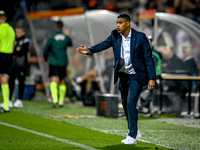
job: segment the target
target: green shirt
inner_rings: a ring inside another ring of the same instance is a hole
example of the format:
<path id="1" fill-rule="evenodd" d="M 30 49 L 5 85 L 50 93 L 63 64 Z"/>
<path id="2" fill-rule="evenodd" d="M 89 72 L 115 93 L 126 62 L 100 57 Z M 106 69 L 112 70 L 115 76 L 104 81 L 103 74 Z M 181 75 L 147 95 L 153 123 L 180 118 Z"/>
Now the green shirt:
<path id="1" fill-rule="evenodd" d="M 7 23 L 2 23 L 0 26 L 0 53 L 5 53 L 9 54 L 13 53 L 13 49 L 15 38 L 15 32 L 13 28 Z"/>
<path id="2" fill-rule="evenodd" d="M 158 53 L 154 51 L 153 50 L 152 55 L 155 57 L 156 61 L 156 76 L 160 76 L 162 72 L 162 68 L 161 64 L 161 62 L 162 64 L 161 59 Z"/>
<path id="3" fill-rule="evenodd" d="M 57 66 L 66 66 L 68 63 L 67 52 L 67 48 L 68 46 L 72 46 L 72 42 L 71 39 L 60 31 L 57 31 L 54 35 L 49 38 L 48 39 L 43 52 L 44 56 L 45 56 L 49 55 L 50 59 L 50 65 Z"/>

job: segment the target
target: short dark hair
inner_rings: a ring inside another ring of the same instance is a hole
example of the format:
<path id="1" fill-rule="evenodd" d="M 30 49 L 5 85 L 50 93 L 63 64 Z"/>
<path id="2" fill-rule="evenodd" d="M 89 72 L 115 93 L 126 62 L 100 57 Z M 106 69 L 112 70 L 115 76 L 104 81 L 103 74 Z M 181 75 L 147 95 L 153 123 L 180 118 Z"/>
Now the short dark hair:
<path id="1" fill-rule="evenodd" d="M 56 28 L 61 30 L 63 27 L 63 22 L 59 20 L 59 21 L 56 22 Z"/>
<path id="2" fill-rule="evenodd" d="M 15 28 L 16 29 L 17 28 L 23 30 L 25 32 L 26 31 L 25 27 L 20 25 L 16 25 Z"/>
<path id="3" fill-rule="evenodd" d="M 125 14 L 121 14 L 116 18 L 121 18 L 125 19 L 125 20 L 130 22 L 130 20 L 131 20 L 129 15 Z"/>

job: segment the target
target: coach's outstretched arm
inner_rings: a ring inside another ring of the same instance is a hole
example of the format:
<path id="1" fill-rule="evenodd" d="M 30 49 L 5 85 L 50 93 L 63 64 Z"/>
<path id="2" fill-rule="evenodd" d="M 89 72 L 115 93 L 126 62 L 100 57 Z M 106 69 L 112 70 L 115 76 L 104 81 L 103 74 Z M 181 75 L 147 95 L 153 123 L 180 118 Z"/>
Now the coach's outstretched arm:
<path id="1" fill-rule="evenodd" d="M 90 51 L 86 46 L 82 45 L 80 46 L 82 47 L 79 47 L 76 49 L 78 53 L 79 52 L 81 54 L 86 54 L 90 53 Z"/>

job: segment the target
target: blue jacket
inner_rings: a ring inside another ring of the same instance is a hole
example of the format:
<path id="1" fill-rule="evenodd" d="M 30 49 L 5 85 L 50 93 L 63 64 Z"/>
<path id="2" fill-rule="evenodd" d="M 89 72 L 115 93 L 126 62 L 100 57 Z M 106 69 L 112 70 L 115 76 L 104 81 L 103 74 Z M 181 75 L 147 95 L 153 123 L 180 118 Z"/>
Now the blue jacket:
<path id="1" fill-rule="evenodd" d="M 146 37 L 144 33 L 131 29 L 132 30 L 131 39 L 131 48 L 130 46 L 131 54 L 130 52 L 132 65 L 136 73 L 136 78 L 142 85 L 146 85 L 150 79 L 156 80 L 155 64 L 154 60 L 152 56 L 152 51 L 147 38 Z M 118 65 L 120 58 L 121 50 L 122 36 L 118 33 L 116 29 L 111 32 L 111 34 L 107 39 L 100 43 L 89 48 L 92 55 L 92 53 L 94 53 L 113 47 L 114 57 L 114 82 L 115 84 L 118 80 Z"/>

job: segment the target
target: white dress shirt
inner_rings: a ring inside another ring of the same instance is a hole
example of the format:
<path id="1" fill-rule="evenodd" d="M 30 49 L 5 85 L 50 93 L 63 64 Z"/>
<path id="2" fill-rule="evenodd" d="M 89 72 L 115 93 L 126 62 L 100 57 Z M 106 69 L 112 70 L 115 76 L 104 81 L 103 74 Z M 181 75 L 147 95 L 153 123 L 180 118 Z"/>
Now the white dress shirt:
<path id="1" fill-rule="evenodd" d="M 127 40 L 121 33 L 122 38 L 121 49 L 121 57 L 124 61 L 125 65 L 125 70 L 130 74 L 136 74 L 136 73 L 133 67 L 131 62 L 130 51 L 130 47 L 131 33 L 131 29 L 129 33 L 129 34 L 127 38 Z"/>

